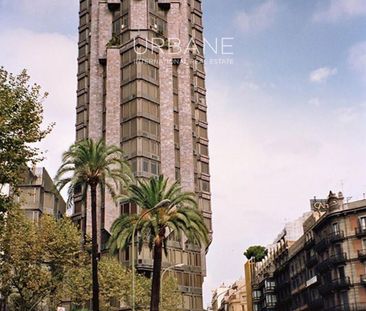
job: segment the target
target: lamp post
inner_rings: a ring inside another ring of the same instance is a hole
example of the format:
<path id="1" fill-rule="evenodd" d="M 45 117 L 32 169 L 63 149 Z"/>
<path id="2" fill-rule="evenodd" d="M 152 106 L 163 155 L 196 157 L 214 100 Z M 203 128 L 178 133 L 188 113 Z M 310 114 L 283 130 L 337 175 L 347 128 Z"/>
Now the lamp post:
<path id="1" fill-rule="evenodd" d="M 170 200 L 164 200 L 162 201 L 152 208 L 147 210 L 143 213 L 140 216 L 137 221 L 134 225 L 132 235 L 132 311 L 135 311 L 135 269 L 135 236 L 138 224 L 146 215 L 160 208 L 165 205 L 170 203 Z"/>
<path id="2" fill-rule="evenodd" d="M 184 267 L 184 265 L 182 262 L 181 264 L 177 264 L 170 266 L 163 270 L 162 275 L 161 273 L 160 286 L 160 301 L 162 305 L 162 300 L 163 284 L 163 280 L 165 273 L 171 270 L 171 269 Z"/>

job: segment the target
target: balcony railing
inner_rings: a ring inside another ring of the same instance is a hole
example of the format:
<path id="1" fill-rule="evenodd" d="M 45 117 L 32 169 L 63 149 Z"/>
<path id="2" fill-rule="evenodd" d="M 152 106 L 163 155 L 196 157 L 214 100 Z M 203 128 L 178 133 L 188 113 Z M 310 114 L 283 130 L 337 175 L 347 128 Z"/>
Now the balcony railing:
<path id="1" fill-rule="evenodd" d="M 308 302 L 308 307 L 310 311 L 314 311 L 321 310 L 323 308 L 324 304 L 323 298 L 319 298 L 312 300 Z"/>
<path id="2" fill-rule="evenodd" d="M 327 308 L 323 311 L 366 311 L 366 304 L 364 303 L 358 303 L 354 304 L 347 304 L 339 305 Z"/>
<path id="3" fill-rule="evenodd" d="M 337 242 L 341 241 L 345 239 L 344 231 L 343 231 L 339 230 L 341 231 L 336 231 L 329 234 L 329 239 L 331 243 Z"/>
<path id="4" fill-rule="evenodd" d="M 265 310 L 271 310 L 275 308 L 276 308 L 277 303 L 275 302 L 265 302 L 264 305 Z"/>
<path id="5" fill-rule="evenodd" d="M 314 246 L 315 244 L 315 239 L 312 237 L 310 238 L 309 239 L 305 241 L 304 248 L 307 249 L 308 249 Z"/>
<path id="6" fill-rule="evenodd" d="M 264 292 L 274 292 L 276 288 L 276 286 L 274 285 L 266 285 L 264 288 Z"/>
<path id="7" fill-rule="evenodd" d="M 323 238 L 317 242 L 314 247 L 314 248 L 318 253 L 323 251 L 328 247 L 329 243 L 329 242 L 328 238 Z"/>
<path id="8" fill-rule="evenodd" d="M 362 237 L 366 236 L 366 227 L 363 226 L 359 226 L 355 228 L 355 233 L 357 237 Z"/>
<path id="9" fill-rule="evenodd" d="M 322 285 L 319 287 L 319 291 L 322 296 L 325 296 L 330 294 L 331 292 L 340 290 L 349 289 L 351 284 L 350 282 L 350 278 L 348 277 L 344 277 L 346 278 L 341 278 L 332 280 L 332 281 Z"/>
<path id="10" fill-rule="evenodd" d="M 358 257 L 361 261 L 365 261 L 366 259 L 366 249 L 361 249 L 363 250 L 359 250 L 358 253 Z"/>
<path id="11" fill-rule="evenodd" d="M 360 283 L 364 286 L 366 286 L 366 275 L 361 275 L 360 278 Z"/>
<path id="12" fill-rule="evenodd" d="M 306 265 L 309 268 L 313 267 L 316 263 L 317 265 L 318 260 L 317 256 L 315 254 L 307 258 Z"/>
<path id="13" fill-rule="evenodd" d="M 319 263 L 316 267 L 317 272 L 321 273 L 330 269 L 333 267 L 346 262 L 347 260 L 347 254 L 345 253 L 341 253 L 333 255 Z"/>

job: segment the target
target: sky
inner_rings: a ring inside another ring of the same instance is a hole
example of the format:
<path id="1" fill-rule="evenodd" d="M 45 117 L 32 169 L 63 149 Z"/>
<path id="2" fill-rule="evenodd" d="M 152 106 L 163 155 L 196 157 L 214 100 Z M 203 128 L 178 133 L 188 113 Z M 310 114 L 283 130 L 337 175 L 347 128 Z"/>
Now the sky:
<path id="1" fill-rule="evenodd" d="M 343 192 L 349 200 L 362 199 L 366 190 L 366 0 L 226 0 L 224 8 L 222 0 L 204 0 L 204 21 L 207 41 L 211 43 L 228 37 L 233 55 L 217 55 L 210 49 L 206 49 L 210 150 L 213 200 L 213 220 L 214 240 L 207 257 L 208 276 L 205 281 L 205 304 L 210 301 L 211 290 L 223 283 L 229 284 L 243 275 L 244 249 L 253 244 L 269 245 L 287 222 L 299 217 L 310 208 L 309 200 L 314 197 L 324 198 L 330 190 Z M 51 94 L 45 104 L 46 122 L 57 122 L 54 130 L 40 146 L 46 151 L 45 166 L 53 176 L 60 163 L 61 154 L 74 140 L 77 40 L 77 0 L 0 0 L 0 65 L 15 73 L 26 67 L 33 79 Z M 228 60 L 227 64 L 218 64 Z"/>

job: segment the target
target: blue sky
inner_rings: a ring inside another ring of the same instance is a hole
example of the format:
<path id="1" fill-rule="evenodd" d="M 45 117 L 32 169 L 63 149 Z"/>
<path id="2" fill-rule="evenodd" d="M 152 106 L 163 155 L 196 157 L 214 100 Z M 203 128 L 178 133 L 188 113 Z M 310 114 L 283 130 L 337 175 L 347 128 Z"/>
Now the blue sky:
<path id="1" fill-rule="evenodd" d="M 314 196 L 325 197 L 329 190 L 344 191 L 346 198 L 361 199 L 366 191 L 365 165 L 366 147 L 366 1 L 362 0 L 226 0 L 205 0 L 204 4 L 206 37 L 211 42 L 217 37 L 234 37 L 233 65 L 207 65 L 207 78 L 214 220 L 215 239 L 208 256 L 208 277 L 205 284 L 206 302 L 210 299 L 210 290 L 225 282 L 232 282 L 243 274 L 243 250 L 253 243 L 269 244 L 286 223 L 309 209 L 309 199 Z M 53 175 L 60 162 L 61 152 L 73 141 L 76 73 L 77 0 L 0 0 L 0 63 L 10 71 L 17 72 L 23 67 L 28 68 L 32 78 L 51 93 L 46 103 L 46 121 L 57 122 L 55 130 L 41 145 L 47 151 L 45 165 Z M 208 51 L 207 60 L 219 57 Z"/>

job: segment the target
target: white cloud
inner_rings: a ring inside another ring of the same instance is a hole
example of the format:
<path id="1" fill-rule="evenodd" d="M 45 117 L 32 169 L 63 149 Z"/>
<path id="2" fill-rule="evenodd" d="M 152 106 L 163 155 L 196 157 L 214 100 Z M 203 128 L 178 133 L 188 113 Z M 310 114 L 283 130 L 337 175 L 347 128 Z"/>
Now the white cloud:
<path id="1" fill-rule="evenodd" d="M 366 41 L 357 44 L 352 47 L 349 51 L 348 62 L 352 69 L 361 74 L 366 81 Z"/>
<path id="2" fill-rule="evenodd" d="M 2 47 L 0 50 L 0 58 L 5 69 L 14 73 L 18 73 L 24 68 L 26 68 L 31 77 L 32 81 L 41 85 L 43 90 L 49 92 L 49 98 L 44 102 L 45 114 L 45 125 L 56 121 L 56 126 L 52 132 L 41 144 L 42 150 L 47 150 L 46 159 L 42 165 L 45 165 L 52 176 L 60 164 L 61 158 L 61 153 L 74 141 L 74 133 L 76 96 L 77 42 L 73 39 L 59 34 L 37 33 L 22 29 L 0 32 L 0 40 Z"/>
<path id="3" fill-rule="evenodd" d="M 297 218 L 309 209 L 309 200 L 314 196 L 325 197 L 330 190 L 337 191 L 341 190 L 341 180 L 344 179 L 344 194 L 355 199 L 362 198 L 362 194 L 365 190 L 364 173 L 359 168 L 363 166 L 366 155 L 366 145 L 359 143 L 366 139 L 365 108 L 348 106 L 335 110 L 336 100 L 329 98 L 322 99 L 322 105 L 310 110 L 308 105 L 297 105 L 284 94 L 280 95 L 269 88 L 261 88 L 259 92 L 239 83 L 235 84 L 231 81 L 222 81 L 219 74 L 213 74 L 208 67 L 208 96 L 210 149 L 213 201 L 213 220 L 214 240 L 208 254 L 208 277 L 205 282 L 205 301 L 209 302 L 211 290 L 225 281 L 233 281 L 241 276 L 244 259 L 243 251 L 252 244 L 270 244 L 287 221 Z M 309 103 L 317 105 L 321 100 L 315 97 Z"/>
<path id="4" fill-rule="evenodd" d="M 330 0 L 327 7 L 316 12 L 313 17 L 313 20 L 317 22 L 334 22 L 338 21 L 342 19 L 348 19 L 353 17 L 357 17 L 366 15 L 366 0 Z"/>
<path id="5" fill-rule="evenodd" d="M 317 107 L 321 106 L 321 102 L 319 98 L 315 97 L 314 98 L 310 98 L 308 101 L 308 103 L 310 106 Z"/>
<path id="6" fill-rule="evenodd" d="M 327 81 L 329 77 L 336 75 L 337 73 L 337 68 L 322 67 L 315 70 L 310 73 L 309 78 L 310 82 L 317 83 L 323 83 Z"/>
<path id="7" fill-rule="evenodd" d="M 247 33 L 252 33 L 261 31 L 266 29 L 270 27 L 273 23 L 278 10 L 277 3 L 273 0 L 268 0 L 263 3 L 255 8 L 251 10 L 245 10 L 238 13 L 235 19 L 235 24 L 242 32 Z"/>

